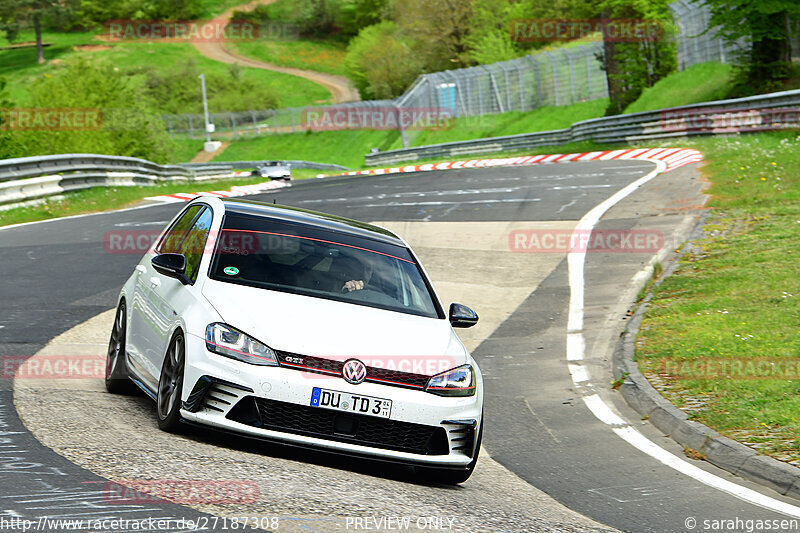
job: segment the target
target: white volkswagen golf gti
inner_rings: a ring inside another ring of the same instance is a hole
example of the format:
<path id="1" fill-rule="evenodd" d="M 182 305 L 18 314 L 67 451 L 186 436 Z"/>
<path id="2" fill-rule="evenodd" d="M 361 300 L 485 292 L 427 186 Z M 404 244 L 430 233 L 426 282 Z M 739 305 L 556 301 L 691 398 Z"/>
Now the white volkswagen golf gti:
<path id="1" fill-rule="evenodd" d="M 463 483 L 475 468 L 482 438 L 483 384 L 478 366 L 452 328 L 473 326 L 479 318 L 470 308 L 453 303 L 446 314 L 424 270 L 408 245 L 389 230 L 349 219 L 304 210 L 249 201 L 201 197 L 191 201 L 168 226 L 122 288 L 108 351 L 106 387 L 112 393 L 126 392 L 132 381 L 155 401 L 159 428 L 176 432 L 182 423 L 204 425 L 283 443 L 410 464 L 430 480 L 445 483 Z"/>

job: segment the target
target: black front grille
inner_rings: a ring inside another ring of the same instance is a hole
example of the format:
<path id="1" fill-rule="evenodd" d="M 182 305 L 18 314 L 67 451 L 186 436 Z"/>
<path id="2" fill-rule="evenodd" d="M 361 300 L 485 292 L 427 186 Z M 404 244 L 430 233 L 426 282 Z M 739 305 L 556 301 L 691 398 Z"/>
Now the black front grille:
<path id="1" fill-rule="evenodd" d="M 445 455 L 449 453 L 449 445 L 445 428 L 378 418 L 359 414 L 343 413 L 332 410 L 283 402 L 249 396 L 242 399 L 227 415 L 229 419 L 259 428 L 397 451 L 426 455 Z"/>
<path id="2" fill-rule="evenodd" d="M 279 364 L 284 367 L 291 368 L 297 370 L 328 375 L 341 376 L 344 361 L 313 356 L 309 356 L 277 351 Z M 424 374 L 408 372 L 387 368 L 368 366 L 365 381 L 420 390 L 424 389 L 431 377 Z M 392 360 L 388 360 L 386 364 L 391 364 Z M 409 358 L 409 362 L 413 362 L 413 358 Z"/>

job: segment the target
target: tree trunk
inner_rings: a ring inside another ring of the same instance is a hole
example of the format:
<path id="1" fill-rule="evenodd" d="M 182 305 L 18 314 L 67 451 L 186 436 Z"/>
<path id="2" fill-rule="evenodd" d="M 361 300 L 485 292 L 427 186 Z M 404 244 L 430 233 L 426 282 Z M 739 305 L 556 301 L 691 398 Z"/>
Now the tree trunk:
<path id="1" fill-rule="evenodd" d="M 43 48 L 41 27 L 39 14 L 37 13 L 33 17 L 36 40 L 37 58 L 37 63 L 41 64 L 45 63 L 45 60 L 43 52 Z"/>
<path id="2" fill-rule="evenodd" d="M 619 61 L 617 57 L 617 49 L 618 43 L 604 39 L 603 48 L 604 52 L 603 56 L 604 62 L 604 67 L 607 77 L 607 84 L 610 103 L 606 111 L 606 115 L 613 115 L 622 113 L 623 109 L 623 104 L 624 90 Z"/>
<path id="3" fill-rule="evenodd" d="M 791 70 L 791 49 L 789 16 L 786 12 L 773 14 L 764 21 L 765 25 L 772 27 L 779 27 L 783 29 L 783 36 L 769 37 L 754 40 L 752 47 L 751 77 L 761 83 L 780 82 L 789 77 Z"/>

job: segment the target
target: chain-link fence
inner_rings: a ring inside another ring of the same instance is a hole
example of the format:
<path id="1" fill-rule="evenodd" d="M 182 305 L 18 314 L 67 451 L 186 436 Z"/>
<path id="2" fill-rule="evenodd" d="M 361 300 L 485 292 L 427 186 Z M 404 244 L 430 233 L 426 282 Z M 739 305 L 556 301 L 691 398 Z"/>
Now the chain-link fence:
<path id="1" fill-rule="evenodd" d="M 678 69 L 683 70 L 695 64 L 716 61 L 714 62 L 730 63 L 734 60 L 737 53 L 747 48 L 743 39 L 734 43 L 725 41 L 718 33 L 718 28 L 712 28 L 706 31 L 709 27 L 711 13 L 707 6 L 690 0 L 678 0 L 668 5 L 678 30 L 677 39 L 677 51 Z"/>
<path id="2" fill-rule="evenodd" d="M 329 115 L 374 112 L 383 122 L 391 111 L 436 110 L 451 117 L 477 117 L 513 111 L 529 111 L 544 106 L 560 106 L 607 97 L 607 79 L 602 67 L 602 42 L 561 48 L 498 63 L 421 75 L 402 96 L 394 100 L 363 101 L 327 107 Z M 709 8 L 689 0 L 677 0 L 668 6 L 678 29 L 677 42 L 678 69 L 682 70 L 694 64 L 712 61 L 727 63 L 734 61 L 736 52 L 747 46 L 745 42 L 728 43 L 720 37 L 716 29 L 707 30 L 710 19 Z M 313 107 L 212 114 L 210 122 L 215 125 L 214 137 L 222 139 L 283 133 L 296 133 L 318 128 L 319 123 L 308 118 L 325 107 Z M 171 135 L 205 136 L 203 115 L 170 115 L 164 117 Z M 401 127 L 384 129 L 401 129 L 405 145 L 410 130 Z M 352 129 L 365 128 L 364 122 L 357 120 L 355 126 L 344 124 Z M 793 47 L 796 56 L 800 56 L 800 43 Z M 799 31 L 794 40 L 800 40 Z M 341 129 L 335 127 L 321 129 Z"/>
<path id="3" fill-rule="evenodd" d="M 365 101 L 331 106 L 335 110 L 382 110 L 395 108 L 399 110 L 436 109 L 452 117 L 478 116 L 516 111 L 527 111 L 544 106 L 561 106 L 606 97 L 607 85 L 601 59 L 602 42 L 554 50 L 494 64 L 421 75 L 402 96 L 394 100 Z M 315 127 L 309 119 L 309 112 L 322 108 L 313 107 L 221 113 L 211 114 L 210 121 L 215 127 L 214 138 L 234 138 L 281 133 L 302 132 Z M 204 116 L 197 114 L 163 116 L 171 135 L 205 136 Z"/>

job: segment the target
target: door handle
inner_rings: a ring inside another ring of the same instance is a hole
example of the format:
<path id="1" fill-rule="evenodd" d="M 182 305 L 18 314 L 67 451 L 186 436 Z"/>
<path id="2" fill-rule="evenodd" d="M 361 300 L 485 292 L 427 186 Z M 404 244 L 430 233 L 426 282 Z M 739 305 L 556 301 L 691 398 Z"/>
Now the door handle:
<path id="1" fill-rule="evenodd" d="M 146 270 L 145 266 L 141 265 L 137 265 L 135 268 L 135 270 L 141 274 L 143 274 L 147 271 Z"/>
<path id="2" fill-rule="evenodd" d="M 160 280 L 156 277 L 151 277 L 150 279 L 151 287 L 156 288 L 154 287 L 159 287 L 161 284 Z"/>

